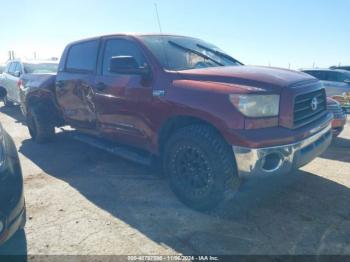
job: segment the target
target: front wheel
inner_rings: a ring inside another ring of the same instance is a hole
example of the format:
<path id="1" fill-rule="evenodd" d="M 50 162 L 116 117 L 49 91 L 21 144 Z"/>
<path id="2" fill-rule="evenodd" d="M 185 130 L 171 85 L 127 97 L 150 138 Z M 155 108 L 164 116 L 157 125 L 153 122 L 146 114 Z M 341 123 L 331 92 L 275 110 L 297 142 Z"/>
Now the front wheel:
<path id="1" fill-rule="evenodd" d="M 55 135 L 55 129 L 54 125 L 51 124 L 50 121 L 42 117 L 33 110 L 29 108 L 27 114 L 27 124 L 29 131 L 30 135 L 35 142 L 40 144 L 45 143 L 52 141 Z"/>
<path id="2" fill-rule="evenodd" d="M 164 169 L 169 178 L 171 187 L 175 194 L 183 203 L 192 208 L 201 211 L 213 209 L 223 201 L 228 190 L 237 190 L 240 183 L 236 170 L 233 153 L 230 148 L 223 139 L 213 128 L 203 125 L 193 125 L 181 129 L 172 136 L 166 145 L 164 152 Z"/>

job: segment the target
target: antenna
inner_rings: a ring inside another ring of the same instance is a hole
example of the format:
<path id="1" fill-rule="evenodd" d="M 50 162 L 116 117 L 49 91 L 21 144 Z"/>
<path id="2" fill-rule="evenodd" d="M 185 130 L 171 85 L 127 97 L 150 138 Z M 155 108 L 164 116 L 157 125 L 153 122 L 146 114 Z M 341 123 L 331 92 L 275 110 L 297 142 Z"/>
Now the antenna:
<path id="1" fill-rule="evenodd" d="M 165 46 L 164 39 L 160 36 L 162 48 L 163 50 L 162 49 L 168 68 L 169 66 L 169 61 L 166 47 Z M 160 33 L 161 36 L 162 34 L 163 34 L 161 24 L 158 10 L 158 6 L 157 3 L 154 3 L 155 11 L 157 19 L 159 29 Z"/>
<path id="2" fill-rule="evenodd" d="M 158 7 L 157 3 L 154 3 L 156 15 L 157 16 L 157 20 L 159 28 L 160 34 L 162 34 L 162 29 L 160 20 L 158 11 Z"/>

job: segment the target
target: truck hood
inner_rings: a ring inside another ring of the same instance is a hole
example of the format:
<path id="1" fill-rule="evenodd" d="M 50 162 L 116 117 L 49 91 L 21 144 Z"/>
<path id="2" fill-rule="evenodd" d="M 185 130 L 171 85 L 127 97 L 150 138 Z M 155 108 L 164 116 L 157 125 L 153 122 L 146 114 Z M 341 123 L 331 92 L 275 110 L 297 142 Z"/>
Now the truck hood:
<path id="1" fill-rule="evenodd" d="M 283 88 L 290 87 L 294 85 L 311 82 L 317 82 L 317 79 L 307 74 L 301 72 L 278 68 L 251 66 L 234 66 L 232 67 L 217 67 L 201 69 L 196 69 L 180 71 L 178 72 L 180 81 L 192 82 L 196 86 L 198 87 L 198 81 L 203 82 L 210 82 L 211 86 L 215 85 L 217 89 L 237 89 L 234 91 L 249 92 L 265 92 L 267 91 L 275 93 L 280 93 Z"/>

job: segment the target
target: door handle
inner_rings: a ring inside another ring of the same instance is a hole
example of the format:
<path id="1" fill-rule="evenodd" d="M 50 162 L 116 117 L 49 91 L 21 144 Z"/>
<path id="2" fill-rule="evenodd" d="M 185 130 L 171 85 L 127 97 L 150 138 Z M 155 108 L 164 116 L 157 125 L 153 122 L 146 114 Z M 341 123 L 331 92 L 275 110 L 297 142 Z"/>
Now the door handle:
<path id="1" fill-rule="evenodd" d="M 59 88 L 63 88 L 64 86 L 64 82 L 62 81 L 56 81 L 56 86 Z"/>
<path id="2" fill-rule="evenodd" d="M 106 89 L 107 87 L 107 85 L 101 82 L 97 84 L 96 87 L 99 91 L 102 91 Z"/>

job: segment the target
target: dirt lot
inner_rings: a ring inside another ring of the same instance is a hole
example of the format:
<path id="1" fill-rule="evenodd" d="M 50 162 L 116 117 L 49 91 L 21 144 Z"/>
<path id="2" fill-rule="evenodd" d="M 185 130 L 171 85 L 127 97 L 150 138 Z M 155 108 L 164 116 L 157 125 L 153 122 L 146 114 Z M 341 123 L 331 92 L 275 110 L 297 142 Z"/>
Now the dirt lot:
<path id="1" fill-rule="evenodd" d="M 73 140 L 64 133 L 59 133 L 55 143 L 44 145 L 36 145 L 30 139 L 22 118 L 17 108 L 6 109 L 1 107 L 0 120 L 5 128 L 15 140 L 20 156 L 25 180 L 25 191 L 28 213 L 28 221 L 24 232 L 20 232 L 7 244 L 1 248 L 0 253 L 59 254 L 209 254 L 350 254 L 350 129 L 349 125 L 340 138 L 336 139 L 326 153 L 299 171 L 289 176 L 246 181 L 239 194 L 225 206 L 209 214 L 199 213 L 191 210 L 179 203 L 170 190 L 165 179 L 158 176 L 148 169 L 120 159 L 114 156 Z"/>

